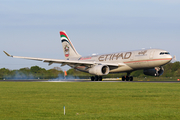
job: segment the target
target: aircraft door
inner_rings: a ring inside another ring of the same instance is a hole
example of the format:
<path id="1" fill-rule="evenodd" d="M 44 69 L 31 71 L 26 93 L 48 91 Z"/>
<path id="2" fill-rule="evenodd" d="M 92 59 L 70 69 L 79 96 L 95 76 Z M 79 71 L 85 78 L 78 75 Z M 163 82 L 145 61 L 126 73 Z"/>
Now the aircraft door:
<path id="1" fill-rule="evenodd" d="M 150 53 L 149 57 L 150 61 L 148 61 L 148 63 L 149 67 L 153 67 L 154 66 L 154 62 L 152 61 L 151 61 L 154 57 L 154 55 L 155 51 L 150 51 Z"/>
<path id="2" fill-rule="evenodd" d="M 132 54 L 130 58 L 130 61 L 133 61 L 134 59 L 134 52 L 132 52 Z"/>
<path id="3" fill-rule="evenodd" d="M 150 51 L 150 55 L 149 58 L 152 59 L 153 59 L 154 53 L 156 51 Z"/>

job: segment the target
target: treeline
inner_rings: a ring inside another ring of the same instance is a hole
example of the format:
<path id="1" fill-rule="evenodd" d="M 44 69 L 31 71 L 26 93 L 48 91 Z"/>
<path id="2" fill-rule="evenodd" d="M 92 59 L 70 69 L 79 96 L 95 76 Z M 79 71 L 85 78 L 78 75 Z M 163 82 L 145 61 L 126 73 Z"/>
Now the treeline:
<path id="1" fill-rule="evenodd" d="M 41 68 L 37 66 L 33 66 L 30 68 L 22 68 L 18 70 L 11 70 L 4 68 L 0 69 L 0 79 L 51 79 L 60 78 L 64 78 L 64 72 L 60 69 L 62 68 L 56 67 L 52 69 L 47 70 L 43 68 Z M 159 77 L 180 77 L 180 61 L 173 63 L 166 64 L 168 65 L 163 66 L 164 68 L 164 72 L 162 76 Z M 69 69 L 67 72 L 67 78 L 74 78 L 72 79 L 79 78 L 90 78 L 92 75 L 88 73 L 81 72 L 77 70 L 73 69 Z M 121 73 L 117 74 L 109 74 L 105 76 L 102 77 L 106 78 L 119 78 L 127 74 L 125 73 Z M 135 77 L 145 77 L 147 76 L 143 74 L 143 70 L 138 70 L 131 73 L 131 75 Z"/>
<path id="2" fill-rule="evenodd" d="M 58 67 L 56 67 L 52 69 L 47 70 L 38 66 L 33 66 L 30 68 L 22 68 L 18 70 L 11 70 L 4 68 L 0 69 L 0 79 L 50 79 L 57 78 L 62 75 L 63 75 L 63 71 Z"/>

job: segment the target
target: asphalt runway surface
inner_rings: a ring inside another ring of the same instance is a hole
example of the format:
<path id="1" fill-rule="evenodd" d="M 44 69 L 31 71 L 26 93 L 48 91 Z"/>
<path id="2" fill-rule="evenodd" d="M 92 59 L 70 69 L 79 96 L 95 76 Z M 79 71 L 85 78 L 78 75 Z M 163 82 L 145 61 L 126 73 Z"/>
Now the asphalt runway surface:
<path id="1" fill-rule="evenodd" d="M 19 79 L 15 80 L 0 80 L 0 82 L 133 82 L 131 83 L 135 82 L 136 84 L 136 82 L 151 83 L 180 83 L 180 81 L 128 81 L 114 80 L 109 80 L 99 81 L 95 81 L 80 79 L 65 79 L 67 80 L 61 79 L 56 79 L 44 80 L 30 79 L 17 80 Z"/>

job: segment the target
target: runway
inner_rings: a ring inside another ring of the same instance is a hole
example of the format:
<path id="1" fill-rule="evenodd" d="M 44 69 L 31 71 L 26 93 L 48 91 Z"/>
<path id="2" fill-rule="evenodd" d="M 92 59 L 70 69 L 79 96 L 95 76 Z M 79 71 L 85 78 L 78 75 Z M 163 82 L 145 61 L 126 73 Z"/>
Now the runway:
<path id="1" fill-rule="evenodd" d="M 67 80 L 61 79 L 54 79 L 46 80 L 32 79 L 26 79 L 20 80 L 17 79 L 13 80 L 0 80 L 0 82 L 128 82 L 135 83 L 139 82 L 144 83 L 180 83 L 180 81 L 127 81 L 115 80 L 111 80 L 97 81 L 93 81 L 89 80 L 85 79 L 87 80 L 83 79 L 65 79 Z"/>

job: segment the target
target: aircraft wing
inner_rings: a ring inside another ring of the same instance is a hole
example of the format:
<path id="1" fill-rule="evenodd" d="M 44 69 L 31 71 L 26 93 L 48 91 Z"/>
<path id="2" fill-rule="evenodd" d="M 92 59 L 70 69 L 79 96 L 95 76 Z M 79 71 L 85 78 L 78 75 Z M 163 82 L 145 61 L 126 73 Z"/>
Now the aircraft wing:
<path id="1" fill-rule="evenodd" d="M 53 64 L 54 63 L 58 63 L 62 65 L 60 66 L 68 65 L 69 65 L 69 64 L 78 66 L 79 65 L 83 65 L 85 66 L 97 64 L 102 64 L 112 67 L 117 67 L 124 66 L 127 64 L 121 63 L 106 63 L 102 62 L 104 63 L 93 61 L 86 61 L 72 60 L 55 59 L 41 58 L 29 57 L 15 56 L 11 55 L 4 51 L 3 51 L 7 56 L 15 58 L 19 58 L 31 60 L 41 61 L 49 63 L 49 65 Z"/>

